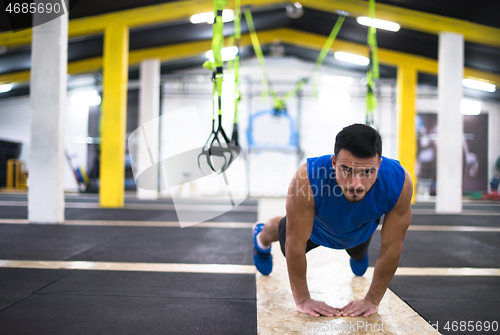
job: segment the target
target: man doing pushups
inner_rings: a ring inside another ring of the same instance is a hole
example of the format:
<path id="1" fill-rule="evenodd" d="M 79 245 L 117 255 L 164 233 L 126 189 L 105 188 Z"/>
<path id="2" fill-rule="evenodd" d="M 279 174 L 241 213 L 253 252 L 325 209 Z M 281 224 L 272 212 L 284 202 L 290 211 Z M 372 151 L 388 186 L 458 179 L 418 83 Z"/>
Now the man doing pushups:
<path id="1" fill-rule="evenodd" d="M 411 199 L 413 191 L 412 182 L 409 174 L 397 161 L 382 156 L 382 141 L 377 131 L 370 127 L 362 124 L 354 124 L 345 128 L 337 135 L 333 155 L 310 158 L 297 171 L 291 181 L 286 201 L 286 217 L 274 217 L 265 223 L 256 223 L 253 228 L 254 244 L 254 263 L 261 274 L 268 275 L 272 270 L 271 242 L 280 241 L 281 249 L 286 258 L 291 287 L 297 310 L 315 316 L 368 316 L 378 311 L 378 307 L 398 266 L 403 247 L 405 235 L 411 220 Z M 306 279 L 306 252 L 321 245 L 336 249 L 345 249 L 350 256 L 350 266 L 355 275 L 362 276 L 368 268 L 368 244 L 383 215 L 385 215 L 381 232 L 381 249 L 375 264 L 372 282 L 364 299 L 351 302 L 342 308 L 334 308 L 323 302 L 315 300 L 310 297 Z"/>

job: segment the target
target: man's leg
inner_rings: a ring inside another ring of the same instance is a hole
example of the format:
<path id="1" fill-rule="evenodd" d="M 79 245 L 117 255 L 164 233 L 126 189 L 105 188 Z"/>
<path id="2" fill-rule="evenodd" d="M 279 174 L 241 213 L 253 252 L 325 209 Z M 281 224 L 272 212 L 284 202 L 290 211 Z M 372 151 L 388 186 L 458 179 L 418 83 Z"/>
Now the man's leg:
<path id="1" fill-rule="evenodd" d="M 264 246 L 268 247 L 274 242 L 278 241 L 279 233 L 279 224 L 283 217 L 279 216 L 277 217 L 271 218 L 271 219 L 267 221 L 259 235 L 260 241 Z"/>
<path id="2" fill-rule="evenodd" d="M 286 258 L 285 252 L 286 234 L 286 216 L 284 217 L 275 217 L 266 222 L 265 224 L 261 223 L 256 223 L 253 228 L 254 240 L 254 263 L 259 271 L 260 272 L 265 275 L 269 274 L 272 270 L 272 266 L 271 243 L 278 241 L 280 242 L 280 247 L 283 254 Z M 306 253 L 311 250 L 319 246 L 310 240 L 307 240 Z"/>
<path id="3" fill-rule="evenodd" d="M 264 224 L 265 223 L 258 222 L 253 226 L 252 233 L 253 233 L 254 253 L 253 257 L 254 263 L 258 271 L 264 275 L 270 274 L 272 270 L 273 264 L 271 252 L 271 243 L 278 240 L 279 224 L 283 217 L 274 217 Z"/>
<path id="4" fill-rule="evenodd" d="M 366 272 L 368 265 L 368 255 L 367 251 L 371 240 L 371 236 L 368 240 L 361 244 L 352 248 L 346 249 L 347 253 L 351 256 L 350 263 L 351 268 L 354 274 L 358 276 L 362 276 Z"/>
<path id="5" fill-rule="evenodd" d="M 364 259 L 367 255 L 368 248 L 372 237 L 370 237 L 367 241 L 359 245 L 352 248 L 346 249 L 347 253 L 356 261 L 360 261 Z"/>
<path id="6" fill-rule="evenodd" d="M 346 249 L 347 252 L 355 262 L 361 262 L 365 261 L 366 263 L 366 268 L 367 266 L 368 260 L 367 253 L 368 249 L 372 236 L 369 237 L 367 241 L 359 245 L 352 248 Z M 379 218 L 374 221 L 378 224 L 380 224 L 381 218 Z M 352 260 L 351 262 L 351 269 L 352 267 Z M 364 275 L 364 272 L 366 269 L 363 272 Z"/>
<path id="7" fill-rule="evenodd" d="M 285 245 L 286 243 L 286 216 L 279 221 L 279 230 L 278 239 L 280 243 L 280 247 L 283 255 L 286 257 Z M 315 248 L 319 246 L 319 245 L 313 242 L 309 239 L 307 242 L 306 249 L 306 253 Z"/>

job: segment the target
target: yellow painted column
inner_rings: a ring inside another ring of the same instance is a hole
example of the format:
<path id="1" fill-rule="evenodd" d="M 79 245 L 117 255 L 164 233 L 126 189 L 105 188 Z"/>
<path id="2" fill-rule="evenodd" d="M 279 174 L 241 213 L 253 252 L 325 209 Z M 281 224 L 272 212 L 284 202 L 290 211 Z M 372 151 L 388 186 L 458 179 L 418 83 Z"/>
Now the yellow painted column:
<path id="1" fill-rule="evenodd" d="M 125 158 L 126 109 L 127 97 L 128 65 L 129 39 L 129 28 L 124 24 L 114 24 L 107 27 L 104 34 L 103 81 L 102 124 L 100 171 L 100 203 L 102 207 L 123 207 L 124 203 Z"/>
<path id="2" fill-rule="evenodd" d="M 397 81 L 397 95 L 398 117 L 398 156 L 401 164 L 408 172 L 412 178 L 414 191 L 412 201 L 415 202 L 416 188 L 417 184 L 416 169 L 417 141 L 415 124 L 416 112 L 416 97 L 417 75 L 417 70 L 413 67 L 408 65 L 398 66 Z"/>

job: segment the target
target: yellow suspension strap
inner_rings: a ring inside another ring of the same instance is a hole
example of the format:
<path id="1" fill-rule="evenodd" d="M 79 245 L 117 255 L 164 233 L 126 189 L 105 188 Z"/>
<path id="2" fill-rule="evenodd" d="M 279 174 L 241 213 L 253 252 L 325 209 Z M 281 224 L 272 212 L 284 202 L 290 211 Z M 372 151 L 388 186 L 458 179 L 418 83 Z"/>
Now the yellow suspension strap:
<path id="1" fill-rule="evenodd" d="M 272 87 L 269 87 L 269 82 L 267 68 L 265 63 L 265 59 L 263 54 L 261 46 L 256 33 L 252 15 L 250 10 L 246 9 L 244 14 L 248 27 L 252 43 L 256 56 L 261 67 L 263 72 L 262 93 L 263 100 L 266 101 L 269 93 L 272 97 L 273 101 L 273 108 L 275 116 L 282 112 L 286 112 L 285 100 L 280 98 L 277 94 Z"/>
<path id="2" fill-rule="evenodd" d="M 323 46 L 317 59 L 311 75 L 305 78 L 303 78 L 297 83 L 295 88 L 287 93 L 281 98 L 278 96 L 272 87 L 269 89 L 268 81 L 268 76 L 264 58 L 260 44 L 258 40 L 250 10 L 248 8 L 245 12 L 245 18 L 246 18 L 253 47 L 258 60 L 262 68 L 264 78 L 263 83 L 263 96 L 267 96 L 268 89 L 273 99 L 273 104 L 274 114 L 278 115 L 281 113 L 286 113 L 286 101 L 290 98 L 295 96 L 309 80 L 313 76 L 314 76 L 324 61 L 342 26 L 346 16 L 340 16 L 336 22 Z"/>
<path id="3" fill-rule="evenodd" d="M 309 80 L 311 77 L 315 77 L 317 72 L 318 71 L 332 46 L 343 24 L 345 17 L 341 15 L 337 20 L 319 54 L 316 60 L 315 65 L 312 71 L 312 75 L 307 76 L 299 81 L 294 89 L 286 94 L 283 98 L 281 102 L 284 108 L 285 101 L 296 95 Z"/>
<path id="4" fill-rule="evenodd" d="M 342 26 L 346 16 L 340 15 L 335 24 L 320 52 L 315 64 L 313 71 L 313 77 L 314 79 L 313 84 L 313 88 L 314 94 L 316 97 L 317 87 L 317 81 L 316 76 L 317 72 L 324 61 L 334 42 Z"/>
<path id="5" fill-rule="evenodd" d="M 235 0 L 234 35 L 235 46 L 238 48 L 238 52 L 235 57 L 233 62 L 234 68 L 235 83 L 234 92 L 234 108 L 233 131 L 231 137 L 231 143 L 239 147 L 238 119 L 239 103 L 241 99 L 240 84 L 239 72 L 240 66 L 240 62 L 239 53 L 241 37 L 241 13 L 240 0 Z"/>
<path id="6" fill-rule="evenodd" d="M 286 108 L 286 101 L 296 95 L 308 81 L 308 78 L 302 78 L 296 85 L 296 87 L 292 90 L 288 92 L 281 98 L 277 96 L 273 96 L 273 104 L 274 116 L 279 116 L 279 114 L 286 113 L 287 109 Z"/>
<path id="7" fill-rule="evenodd" d="M 376 29 L 373 24 L 369 27 L 367 39 L 369 50 L 370 65 L 367 74 L 367 87 L 366 104 L 367 108 L 366 117 L 366 124 L 372 126 L 374 125 L 374 111 L 377 106 L 377 102 L 374 91 L 375 85 L 374 81 L 379 79 L 379 73 L 378 50 L 376 35 Z M 375 16 L 375 0 L 370 0 L 369 5 L 369 13 L 373 23 Z"/>
<path id="8" fill-rule="evenodd" d="M 263 78 L 262 85 L 263 86 L 262 93 L 263 100 L 266 102 L 269 90 L 268 83 L 269 83 L 267 70 L 262 50 L 255 29 L 250 9 L 246 9 L 244 13 L 251 39 L 255 54 L 262 69 L 263 74 Z M 271 89 L 270 93 L 273 97 L 277 94 Z"/>
<path id="9" fill-rule="evenodd" d="M 223 43 L 223 24 L 222 15 L 223 9 L 227 4 L 227 0 L 214 0 L 214 22 L 213 27 L 212 50 L 214 58 L 214 63 L 207 61 L 202 66 L 212 71 L 213 89 L 213 94 L 212 98 L 217 98 L 218 119 L 218 125 L 215 129 L 215 106 L 213 108 L 212 131 L 198 158 L 198 164 L 201 170 L 201 166 L 200 157 L 205 156 L 208 165 L 213 172 L 224 172 L 230 165 L 240 152 L 239 148 L 231 144 L 229 139 L 222 128 L 222 93 L 223 71 L 222 51 Z M 218 157 L 224 160 L 219 169 L 219 163 L 215 168 L 212 161 L 213 157 Z M 221 140 L 218 136 L 222 136 Z"/>

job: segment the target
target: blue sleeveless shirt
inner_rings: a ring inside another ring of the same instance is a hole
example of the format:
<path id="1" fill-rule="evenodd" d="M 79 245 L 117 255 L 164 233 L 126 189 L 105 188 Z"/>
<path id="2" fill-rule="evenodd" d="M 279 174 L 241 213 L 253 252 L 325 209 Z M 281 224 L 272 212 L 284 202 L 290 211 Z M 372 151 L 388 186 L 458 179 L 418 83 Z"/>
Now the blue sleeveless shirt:
<path id="1" fill-rule="evenodd" d="M 356 203 L 349 202 L 337 184 L 335 177 L 335 171 L 332 166 L 331 155 L 324 156 L 307 159 L 307 172 L 314 198 L 316 212 L 310 240 L 319 245 L 335 249 L 349 249 L 366 241 L 374 232 L 378 225 L 375 220 L 390 212 L 397 202 L 402 191 L 405 179 L 405 171 L 398 161 L 382 156 L 382 159 L 375 184 L 362 200 Z"/>

